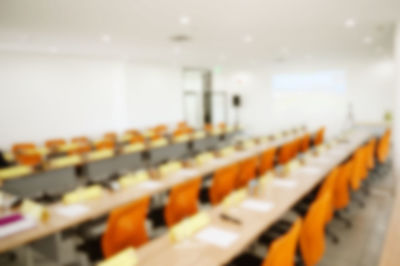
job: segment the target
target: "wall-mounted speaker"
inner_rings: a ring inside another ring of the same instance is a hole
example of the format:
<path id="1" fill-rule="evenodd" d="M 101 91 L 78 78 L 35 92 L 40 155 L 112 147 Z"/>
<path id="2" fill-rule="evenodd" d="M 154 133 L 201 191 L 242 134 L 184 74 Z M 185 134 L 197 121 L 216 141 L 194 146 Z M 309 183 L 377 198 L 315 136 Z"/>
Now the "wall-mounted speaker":
<path id="1" fill-rule="evenodd" d="M 241 105 L 241 96 L 239 95 L 233 95 L 233 106 L 236 107 L 240 107 Z"/>

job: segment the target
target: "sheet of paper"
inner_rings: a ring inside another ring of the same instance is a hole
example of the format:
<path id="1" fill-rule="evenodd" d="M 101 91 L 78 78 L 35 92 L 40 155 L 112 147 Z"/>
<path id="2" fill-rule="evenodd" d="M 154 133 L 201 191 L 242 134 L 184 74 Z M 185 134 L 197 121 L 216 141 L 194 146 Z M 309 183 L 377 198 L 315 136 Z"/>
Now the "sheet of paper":
<path id="1" fill-rule="evenodd" d="M 56 208 L 56 212 L 61 215 L 67 217 L 76 217 L 82 215 L 90 210 L 89 209 L 87 206 L 86 206 L 82 204 L 73 204 L 71 205 L 61 206 Z"/>
<path id="2" fill-rule="evenodd" d="M 319 174 L 321 171 L 321 169 L 317 167 L 307 166 L 305 167 L 303 167 L 298 171 L 304 174 L 315 175 Z"/>
<path id="3" fill-rule="evenodd" d="M 297 182 L 295 180 L 279 178 L 274 178 L 272 182 L 272 183 L 274 186 L 278 186 L 288 188 L 295 188 L 297 186 Z"/>
<path id="4" fill-rule="evenodd" d="M 201 241 L 207 243 L 223 248 L 227 248 L 235 242 L 238 238 L 238 234 L 233 232 L 218 228 L 217 227 L 209 226 L 202 230 L 198 233 L 195 236 L 196 239 Z"/>
<path id="5" fill-rule="evenodd" d="M 248 209 L 253 211 L 262 212 L 267 212 L 271 210 L 274 206 L 275 205 L 271 202 L 263 201 L 262 200 L 246 199 L 241 205 L 242 208 Z"/>
<path id="6" fill-rule="evenodd" d="M 24 218 L 20 220 L 0 227 L 0 238 L 4 237 L 20 232 L 27 230 L 36 226 L 37 224 L 36 220 L 32 219 L 34 218 L 25 217 Z"/>
<path id="7" fill-rule="evenodd" d="M 182 169 L 172 175 L 176 178 L 184 178 L 188 177 L 199 176 L 200 174 L 198 170 L 194 169 Z"/>
<path id="8" fill-rule="evenodd" d="M 329 164 L 333 161 L 332 160 L 331 158 L 323 157 L 321 158 L 317 158 L 311 161 L 312 163 L 323 164 Z"/>
<path id="9" fill-rule="evenodd" d="M 141 189 L 150 190 L 154 190 L 160 188 L 162 184 L 160 182 L 156 181 L 153 181 L 149 180 L 151 181 L 146 181 L 139 184 L 138 187 Z"/>

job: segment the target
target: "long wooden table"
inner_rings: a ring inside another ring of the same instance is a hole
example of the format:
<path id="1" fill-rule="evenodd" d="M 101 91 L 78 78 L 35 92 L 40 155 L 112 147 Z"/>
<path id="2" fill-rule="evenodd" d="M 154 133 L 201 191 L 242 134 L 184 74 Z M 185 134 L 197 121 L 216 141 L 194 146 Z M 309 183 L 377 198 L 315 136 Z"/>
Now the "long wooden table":
<path id="1" fill-rule="evenodd" d="M 310 159 L 306 165 L 296 170 L 288 176 L 285 180 L 291 180 L 296 183 L 295 187 L 290 187 L 279 185 L 279 182 L 273 182 L 258 194 L 250 196 L 251 199 L 255 199 L 273 204 L 273 208 L 269 211 L 265 212 L 258 212 L 240 207 L 235 207 L 225 211 L 222 206 L 218 206 L 210 210 L 211 221 L 208 226 L 216 227 L 237 234 L 238 238 L 227 248 L 220 247 L 198 240 L 195 235 L 181 242 L 176 243 L 172 243 L 168 235 L 161 236 L 160 238 L 154 240 L 138 249 L 138 253 L 139 265 L 165 265 L 165 264 L 178 266 L 182 265 L 224 265 L 241 253 L 275 222 L 281 217 L 300 199 L 320 183 L 331 170 L 352 155 L 353 152 L 368 139 L 372 135 L 367 131 L 357 131 L 350 136 L 347 142 L 339 144 L 328 151 L 317 157 Z M 221 219 L 220 214 L 224 212 L 241 221 L 240 225 Z"/>
<path id="2" fill-rule="evenodd" d="M 175 185 L 194 178 L 203 177 L 214 172 L 216 170 L 223 167 L 240 161 L 249 157 L 258 155 L 264 151 L 270 148 L 279 146 L 303 134 L 299 133 L 300 134 L 280 138 L 280 139 L 257 145 L 250 149 L 236 152 L 230 156 L 213 160 L 201 166 L 186 168 L 163 178 L 157 181 L 160 185 L 151 189 L 139 185 L 116 191 L 105 191 L 104 195 L 98 199 L 80 203 L 90 210 L 81 215 L 70 217 L 60 215 L 57 209 L 64 206 L 61 202 L 48 206 L 50 217 L 46 222 L 40 223 L 34 228 L 15 234 L 0 239 L 0 253 L 5 252 L 48 236 L 79 225 L 94 219 L 104 216 L 116 208 L 146 196 L 151 196 L 167 190 Z"/>

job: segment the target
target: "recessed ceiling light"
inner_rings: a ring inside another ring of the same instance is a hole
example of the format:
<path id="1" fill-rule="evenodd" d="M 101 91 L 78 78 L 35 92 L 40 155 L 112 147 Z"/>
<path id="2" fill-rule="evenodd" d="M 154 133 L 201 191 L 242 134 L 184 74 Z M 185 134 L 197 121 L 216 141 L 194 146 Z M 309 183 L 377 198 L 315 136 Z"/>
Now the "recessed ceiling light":
<path id="1" fill-rule="evenodd" d="M 352 18 L 350 18 L 345 21 L 345 26 L 348 28 L 354 28 L 356 25 L 356 21 Z"/>
<path id="2" fill-rule="evenodd" d="M 102 42 L 107 43 L 111 42 L 111 36 L 107 34 L 103 34 L 101 37 Z"/>
<path id="3" fill-rule="evenodd" d="M 364 37 L 363 41 L 364 43 L 369 45 L 370 44 L 374 41 L 373 40 L 371 36 L 367 36 L 365 37 Z"/>
<path id="4" fill-rule="evenodd" d="M 243 42 L 248 43 L 252 43 L 254 40 L 252 36 L 250 35 L 245 35 L 243 38 Z"/>
<path id="5" fill-rule="evenodd" d="M 186 25 L 190 24 L 191 20 L 190 17 L 186 16 L 181 16 L 179 19 L 180 24 L 185 25 Z"/>

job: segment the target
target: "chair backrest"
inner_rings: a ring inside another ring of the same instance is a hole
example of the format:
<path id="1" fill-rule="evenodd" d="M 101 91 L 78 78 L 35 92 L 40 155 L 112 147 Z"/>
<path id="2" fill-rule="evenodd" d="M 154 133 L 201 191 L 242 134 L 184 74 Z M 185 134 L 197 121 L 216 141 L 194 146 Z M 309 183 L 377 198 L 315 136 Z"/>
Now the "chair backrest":
<path id="1" fill-rule="evenodd" d="M 95 146 L 96 150 L 97 150 L 114 149 L 115 147 L 115 141 L 114 141 L 110 139 L 105 139 L 101 140 L 95 144 Z"/>
<path id="2" fill-rule="evenodd" d="M 361 184 L 361 178 L 362 172 L 361 174 L 363 155 L 361 149 L 358 149 L 353 155 L 351 160 L 350 177 L 350 186 L 353 191 L 357 190 L 360 188 Z"/>
<path id="3" fill-rule="evenodd" d="M 42 161 L 42 156 L 39 151 L 35 150 L 37 149 L 31 149 L 33 150 L 28 150 L 22 151 L 15 156 L 16 160 L 20 165 L 33 166 L 40 164 Z"/>
<path id="4" fill-rule="evenodd" d="M 290 161 L 292 154 L 293 143 L 291 142 L 287 142 L 289 143 L 285 143 L 278 151 L 278 163 L 282 165 L 288 163 L 286 162 Z"/>
<path id="5" fill-rule="evenodd" d="M 23 152 L 27 150 L 31 150 L 36 148 L 36 145 L 33 143 L 25 142 L 27 143 L 18 143 L 14 144 L 12 148 L 12 152 L 15 154 Z"/>
<path id="6" fill-rule="evenodd" d="M 240 188 L 246 186 L 251 180 L 255 178 L 257 173 L 256 174 L 258 163 L 258 157 L 253 157 L 240 162 L 239 165 L 238 174 L 236 179 L 235 186 L 236 188 Z"/>
<path id="7" fill-rule="evenodd" d="M 390 145 L 391 131 L 388 129 L 380 139 L 377 145 L 377 158 L 380 163 L 384 163 L 387 159 L 390 151 Z"/>
<path id="8" fill-rule="evenodd" d="M 168 203 L 166 205 L 164 211 L 164 215 L 167 226 L 170 227 L 179 222 L 184 218 L 195 214 L 198 210 L 198 200 L 201 183 L 201 178 L 197 178 L 173 187 L 169 195 Z"/>
<path id="9" fill-rule="evenodd" d="M 331 171 L 324 181 L 320 188 L 318 192 L 317 197 L 318 198 L 322 197 L 324 194 L 329 193 L 331 196 L 329 204 L 327 204 L 326 213 L 326 223 L 330 222 L 332 220 L 334 211 L 334 205 L 333 201 L 335 186 L 336 186 L 337 178 L 339 172 L 339 168 L 337 166 L 335 169 Z"/>
<path id="10" fill-rule="evenodd" d="M 310 266 L 317 265 L 324 253 L 325 249 L 325 233 L 326 211 L 325 211 L 329 204 L 332 196 L 328 193 L 325 194 L 316 199 L 311 205 L 305 217 L 300 234 L 300 249 L 302 256 L 304 262 L 306 266 Z"/>
<path id="11" fill-rule="evenodd" d="M 117 133 L 113 132 L 108 132 L 104 134 L 103 138 L 109 140 L 113 141 L 114 143 L 117 139 Z"/>
<path id="12" fill-rule="evenodd" d="M 235 164 L 230 166 L 220 169 L 215 172 L 213 177 L 212 184 L 209 190 L 209 196 L 211 204 L 215 205 L 219 203 L 229 194 L 233 191 L 238 171 L 238 166 Z"/>
<path id="13" fill-rule="evenodd" d="M 45 142 L 45 146 L 50 149 L 56 149 L 66 144 L 66 141 L 64 139 L 58 138 L 60 139 L 52 139 L 48 140 Z"/>
<path id="14" fill-rule="evenodd" d="M 103 255 L 107 258 L 124 249 L 131 246 L 138 247 L 148 241 L 148 237 L 145 226 L 145 222 L 150 201 L 150 197 L 146 197 L 125 206 L 112 211 L 108 220 L 106 230 L 102 237 L 102 242 L 101 240 Z"/>
<path id="15" fill-rule="evenodd" d="M 274 168 L 274 161 L 276 152 L 276 148 L 274 147 L 263 152 L 260 157 L 259 174 L 262 175 L 266 173 L 268 171 Z"/>
<path id="16" fill-rule="evenodd" d="M 348 161 L 348 162 L 340 166 L 336 180 L 335 187 L 333 195 L 333 201 L 335 210 L 343 209 L 343 208 L 347 207 L 348 204 L 350 200 L 349 190 L 350 188 L 350 172 L 352 165 L 352 161 Z"/>
<path id="17" fill-rule="evenodd" d="M 323 143 L 324 142 L 325 128 L 326 127 L 323 127 L 321 128 L 316 132 L 314 140 L 314 145 L 319 145 Z"/>
<path id="18" fill-rule="evenodd" d="M 299 237 L 302 224 L 301 218 L 297 218 L 297 219 L 293 224 L 288 232 L 283 235 L 272 242 L 268 250 L 267 257 L 263 260 L 262 266 L 291 266 L 295 265 L 295 259 L 296 249 Z"/>
<path id="19" fill-rule="evenodd" d="M 306 133 L 308 134 L 306 134 L 301 138 L 300 149 L 301 152 L 305 152 L 309 149 L 310 143 L 310 134 Z"/>
<path id="20" fill-rule="evenodd" d="M 375 166 L 375 158 L 376 142 L 377 144 L 376 138 L 372 138 L 369 143 L 368 146 L 368 169 L 370 170 L 374 168 Z"/>

